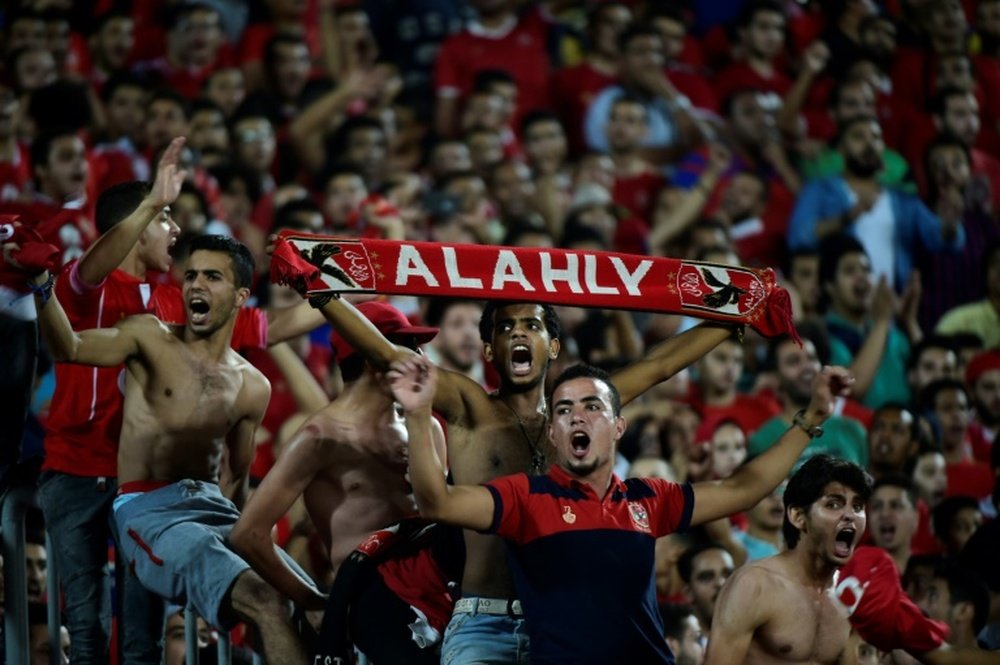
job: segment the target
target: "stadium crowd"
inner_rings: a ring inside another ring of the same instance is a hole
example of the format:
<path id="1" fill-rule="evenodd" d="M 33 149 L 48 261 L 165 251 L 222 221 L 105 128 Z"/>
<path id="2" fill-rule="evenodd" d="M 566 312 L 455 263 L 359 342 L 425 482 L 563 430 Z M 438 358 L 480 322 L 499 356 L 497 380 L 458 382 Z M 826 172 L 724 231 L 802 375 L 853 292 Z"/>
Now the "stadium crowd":
<path id="1" fill-rule="evenodd" d="M 932 658 L 949 645 L 963 653 L 1000 650 L 1000 0 L 13 0 L 0 10 L 0 449 L 4 488 L 37 484 L 39 510 L 28 515 L 26 561 L 33 664 L 49 662 L 45 564 L 58 562 L 65 658 L 74 663 L 183 663 L 183 607 L 190 600 L 207 620 L 198 635 L 202 648 L 232 629 L 236 662 L 257 648 L 270 662 L 305 662 L 306 652 L 353 658 L 355 643 L 376 665 L 393 662 L 528 662 L 525 634 L 516 634 L 511 655 L 480 661 L 473 646 L 490 653 L 494 639 L 457 626 L 455 616 L 523 620 L 512 577 L 496 539 L 414 521 L 406 442 L 425 439 L 458 487 L 521 471 L 539 475 L 557 459 L 558 413 L 546 399 L 561 373 L 580 362 L 610 372 L 559 379 L 557 392 L 592 380 L 622 431 L 610 434 L 614 492 L 633 492 L 630 478 L 657 478 L 670 510 L 686 510 L 654 542 L 655 626 L 678 665 L 727 662 L 708 638 L 733 638 L 733 612 L 757 564 L 806 546 L 815 527 L 782 501 L 786 482 L 751 492 L 743 481 L 791 448 L 787 432 L 808 433 L 790 472 L 815 473 L 807 459 L 869 474 L 830 477 L 861 497 L 853 551 L 882 549 L 894 564 L 893 577 L 925 616 L 945 626 L 937 643 L 852 639 L 845 663 L 949 662 Z M 296 289 L 270 282 L 272 235 L 284 229 L 342 237 L 619 252 L 772 269 L 790 295 L 801 344 L 686 316 L 425 297 L 320 300 L 308 306 Z M 146 516 L 187 504 L 175 497 L 152 499 L 177 487 L 233 518 L 205 545 L 196 529 L 160 538 Z M 410 357 L 417 348 L 440 370 L 428 433 L 416 425 L 430 407 L 400 392 L 426 366 Z M 517 488 L 492 482 L 469 501 L 497 501 L 495 522 L 453 519 L 509 538 L 519 529 L 498 516 Z M 59 248 L 52 275 L 26 275 L 25 230 Z M 720 519 L 698 488 L 740 487 L 747 508 Z M 217 368 L 190 339 L 232 334 L 212 347 Z M 216 448 L 188 446 L 192 419 Z M 529 626 L 538 662 L 559 662 Z M 180 573 L 161 574 L 162 558 L 184 558 Z M 831 378 L 827 365 L 845 367 L 853 381 Z"/>

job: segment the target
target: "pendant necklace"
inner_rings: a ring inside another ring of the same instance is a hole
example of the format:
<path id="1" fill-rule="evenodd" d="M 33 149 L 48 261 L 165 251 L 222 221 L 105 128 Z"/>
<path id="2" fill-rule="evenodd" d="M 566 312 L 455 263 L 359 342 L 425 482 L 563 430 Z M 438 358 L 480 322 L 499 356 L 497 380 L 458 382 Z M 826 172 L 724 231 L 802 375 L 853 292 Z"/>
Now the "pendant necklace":
<path id="1" fill-rule="evenodd" d="M 523 438 L 531 454 L 531 465 L 530 470 L 532 475 L 541 475 L 543 469 L 545 465 L 546 459 L 544 452 L 540 449 L 539 444 L 545 429 L 544 422 L 534 441 L 529 436 L 525 422 L 515 410 L 498 393 L 493 393 L 501 403 L 509 410 L 516 420 Z"/>

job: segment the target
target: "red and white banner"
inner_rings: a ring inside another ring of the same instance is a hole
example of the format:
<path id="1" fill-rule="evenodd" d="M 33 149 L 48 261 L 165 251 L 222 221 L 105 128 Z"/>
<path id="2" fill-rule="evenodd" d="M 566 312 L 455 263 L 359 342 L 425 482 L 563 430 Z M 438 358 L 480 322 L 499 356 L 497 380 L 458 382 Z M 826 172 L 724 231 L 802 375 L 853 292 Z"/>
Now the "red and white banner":
<path id="1" fill-rule="evenodd" d="M 712 320 L 750 325 L 767 336 L 795 334 L 788 293 L 776 284 L 774 271 L 672 259 L 605 252 L 342 238 L 290 232 L 281 233 L 272 258 L 272 281 L 294 284 L 307 294 L 363 292 L 535 302 L 586 307 L 626 309 L 684 314 Z"/>

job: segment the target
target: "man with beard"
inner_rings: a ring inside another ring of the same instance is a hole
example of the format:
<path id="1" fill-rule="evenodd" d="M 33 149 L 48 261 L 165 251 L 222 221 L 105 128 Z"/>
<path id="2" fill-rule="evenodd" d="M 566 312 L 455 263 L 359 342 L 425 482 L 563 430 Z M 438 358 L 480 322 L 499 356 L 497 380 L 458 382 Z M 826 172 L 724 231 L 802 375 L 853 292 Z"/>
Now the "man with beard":
<path id="1" fill-rule="evenodd" d="M 881 186 L 877 177 L 883 168 L 884 141 L 878 120 L 872 116 L 858 116 L 843 121 L 833 142 L 844 158 L 845 172 L 841 175 L 809 182 L 802 188 L 789 224 L 788 244 L 792 251 L 815 249 L 821 239 L 838 232 L 844 232 L 856 238 L 866 250 L 875 274 L 887 278 L 898 294 L 906 287 L 914 268 L 914 251 L 921 247 L 929 252 L 960 249 L 964 245 L 965 235 L 961 222 L 961 206 L 951 205 L 946 197 L 939 202 L 937 214 L 930 211 L 917 196 Z"/>
<path id="2" fill-rule="evenodd" d="M 918 527 L 918 515 L 916 495 L 909 480 L 904 476 L 889 475 L 879 480 L 874 484 L 869 507 L 869 530 L 873 543 L 891 556 L 900 574 L 904 571 L 911 554 L 911 542 Z"/>
<path id="3" fill-rule="evenodd" d="M 692 608 L 702 632 L 707 633 L 711 627 L 717 598 L 723 586 L 735 569 L 733 558 L 723 546 L 715 542 L 706 542 L 690 546 L 678 559 L 677 568 L 684 585 L 684 594 Z"/>
<path id="4" fill-rule="evenodd" d="M 496 392 L 490 394 L 466 376 L 455 372 L 440 371 L 433 403 L 434 410 L 446 421 L 449 470 L 457 484 L 476 485 L 513 473 L 543 474 L 555 452 L 544 439 L 548 419 L 543 387 L 549 363 L 560 354 L 560 324 L 551 306 L 529 303 L 487 303 L 483 312 L 479 327 L 486 361 L 494 364 L 501 384 Z M 466 530 L 466 561 L 462 578 L 462 595 L 443 639 L 442 654 L 451 664 L 525 662 L 528 647 L 523 616 L 502 539 Z M 652 348 L 643 359 L 612 376 L 624 404 L 684 368 L 731 335 L 731 327 L 708 322 Z M 321 307 L 325 316 L 353 347 L 381 368 L 413 356 L 414 352 L 389 342 L 371 323 L 341 299 L 332 299 Z"/>
<path id="5" fill-rule="evenodd" d="M 969 389 L 976 415 L 969 427 L 969 437 L 971 441 L 974 457 L 981 461 L 989 461 L 1000 425 L 1000 351 L 994 349 L 978 355 L 969 363 L 965 373 L 966 385 Z"/>
<path id="6" fill-rule="evenodd" d="M 152 592 L 181 603 L 187 602 L 214 627 L 229 628 L 238 620 L 250 621 L 260 632 L 268 663 L 303 663 L 307 658 L 294 630 L 287 602 L 226 545 L 225 540 L 247 495 L 254 437 L 270 395 L 270 385 L 262 374 L 230 348 L 237 313 L 249 296 L 254 264 L 248 249 L 234 240 L 220 236 L 199 236 L 192 241 L 190 257 L 184 273 L 183 296 L 186 324 L 166 325 L 151 315 L 130 316 L 110 328 L 73 331 L 46 272 L 33 278 L 40 328 L 56 361 L 108 367 L 125 364 L 127 373 L 117 465 L 119 486 L 112 510 L 130 573 Z"/>
<path id="7" fill-rule="evenodd" d="M 811 394 L 811 387 L 822 366 L 815 341 L 823 332 L 810 324 L 800 324 L 798 330 L 802 340 L 801 345 L 787 336 L 770 341 L 767 363 L 778 379 L 778 395 L 784 411 L 764 423 L 749 439 L 748 453 L 752 457 L 757 456 L 775 444 L 782 434 L 792 423 L 796 413 L 808 405 Z M 807 447 L 800 461 L 817 454 L 826 454 L 836 458 L 848 460 L 864 467 L 868 465 L 868 453 L 865 441 L 864 427 L 855 419 L 835 414 L 827 420 L 824 428 L 828 434 L 821 438 L 813 439 Z"/>
<path id="8" fill-rule="evenodd" d="M 464 374 L 481 385 L 487 386 L 482 358 L 482 343 L 479 337 L 479 323 L 482 317 L 483 305 L 480 301 L 435 299 L 427 307 L 425 318 L 429 326 L 438 328 L 439 332 L 423 349 L 428 358 L 440 368 Z"/>

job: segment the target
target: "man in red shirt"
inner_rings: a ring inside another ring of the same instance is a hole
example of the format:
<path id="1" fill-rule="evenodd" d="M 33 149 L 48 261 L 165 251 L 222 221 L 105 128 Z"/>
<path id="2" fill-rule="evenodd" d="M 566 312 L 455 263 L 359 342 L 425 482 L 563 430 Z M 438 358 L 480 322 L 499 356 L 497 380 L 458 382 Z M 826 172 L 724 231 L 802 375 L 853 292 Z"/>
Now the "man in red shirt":
<path id="1" fill-rule="evenodd" d="M 443 41 L 437 60 L 435 78 L 437 101 L 435 128 L 441 136 L 454 137 L 458 129 L 459 109 L 464 99 L 472 90 L 476 72 L 487 69 L 501 69 L 510 73 L 518 86 L 518 111 L 511 125 L 519 126 L 521 118 L 527 111 L 551 106 L 549 82 L 552 65 L 547 49 L 552 24 L 537 10 L 530 10 L 519 16 L 516 12 L 516 3 L 512 0 L 474 0 L 472 4 L 477 12 L 477 17 L 461 32 Z"/>
<path id="2" fill-rule="evenodd" d="M 739 46 L 743 56 L 721 71 L 715 80 L 715 90 L 719 99 L 725 100 L 737 90 L 749 88 L 783 97 L 789 90 L 792 82 L 778 64 L 778 60 L 785 46 L 785 34 L 786 18 L 781 4 L 768 0 L 762 0 L 747 4 L 739 23 Z"/>

